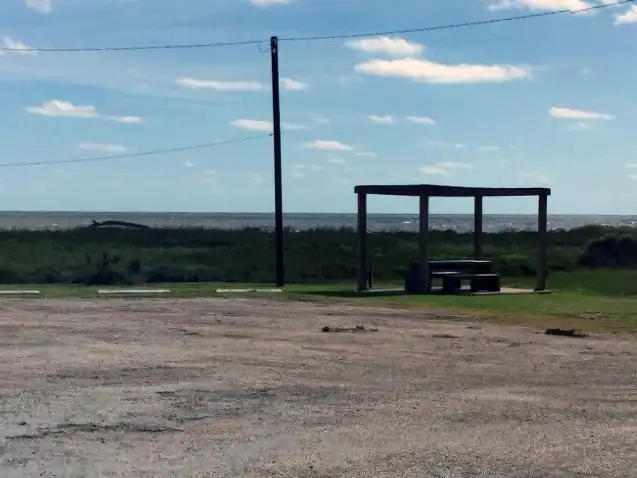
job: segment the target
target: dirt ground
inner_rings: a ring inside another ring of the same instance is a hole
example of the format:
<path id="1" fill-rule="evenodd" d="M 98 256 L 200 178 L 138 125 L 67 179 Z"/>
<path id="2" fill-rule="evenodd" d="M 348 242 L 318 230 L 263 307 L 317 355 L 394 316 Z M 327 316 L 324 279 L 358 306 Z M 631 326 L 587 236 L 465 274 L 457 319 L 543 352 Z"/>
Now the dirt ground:
<path id="1" fill-rule="evenodd" d="M 7 299 L 0 302 L 0 477 L 15 477 L 379 477 L 620 477 L 637 476 L 637 350 L 630 338 L 593 337 L 582 339 L 546 336 L 527 329 L 500 328 L 467 318 L 420 312 L 281 301 L 212 298 L 208 299 L 67 300 Z M 321 333 L 322 326 L 352 327 L 356 325 L 377 328 L 377 332 Z"/>

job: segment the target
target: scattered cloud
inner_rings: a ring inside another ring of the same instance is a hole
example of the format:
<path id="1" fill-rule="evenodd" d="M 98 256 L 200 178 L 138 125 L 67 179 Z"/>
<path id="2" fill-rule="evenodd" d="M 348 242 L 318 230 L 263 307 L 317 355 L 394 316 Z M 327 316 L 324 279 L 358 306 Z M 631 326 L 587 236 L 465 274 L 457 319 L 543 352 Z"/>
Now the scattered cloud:
<path id="1" fill-rule="evenodd" d="M 266 132 L 273 132 L 273 124 L 271 121 L 248 119 L 238 119 L 230 122 L 230 125 L 234 127 L 251 131 Z M 306 130 L 310 129 L 306 125 L 282 122 L 280 127 L 284 130 L 292 131 L 299 130 Z"/>
<path id="2" fill-rule="evenodd" d="M 52 11 L 52 0 L 25 0 L 25 6 L 30 9 L 39 13 L 47 14 Z"/>
<path id="3" fill-rule="evenodd" d="M 273 128 L 272 122 L 268 121 L 257 120 L 247 119 L 238 119 L 230 122 L 230 125 L 238 128 L 253 131 L 272 132 Z"/>
<path id="4" fill-rule="evenodd" d="M 468 163 L 447 161 L 443 161 L 433 165 L 429 165 L 418 168 L 418 171 L 424 174 L 433 175 L 439 175 L 443 176 L 448 177 L 452 175 L 454 171 L 462 169 L 470 169 L 474 166 Z"/>
<path id="5" fill-rule="evenodd" d="M 369 53 L 382 53 L 394 56 L 414 56 L 419 54 L 424 50 L 424 46 L 420 44 L 410 42 L 400 37 L 396 37 L 380 36 L 380 37 L 351 40 L 346 41 L 345 44 L 348 48 Z"/>
<path id="6" fill-rule="evenodd" d="M 392 78 L 402 78 L 417 82 L 423 82 L 435 84 L 454 84 L 469 83 L 502 82 L 531 77 L 530 69 L 520 66 L 491 64 L 493 65 L 464 63 L 456 64 L 443 64 L 420 58 L 405 58 L 392 60 L 375 59 L 355 65 L 355 70 L 360 73 L 377 76 Z"/>
<path id="7" fill-rule="evenodd" d="M 432 118 L 424 116 L 409 116 L 406 118 L 408 122 L 416 124 L 418 124 L 435 125 L 436 123 Z"/>
<path id="8" fill-rule="evenodd" d="M 447 177 L 450 176 L 450 172 L 447 170 L 443 168 L 435 166 L 425 166 L 418 168 L 418 171 L 424 174 L 431 175 L 439 175 Z"/>
<path id="9" fill-rule="evenodd" d="M 23 55 L 36 55 L 38 52 L 31 51 L 31 47 L 20 41 L 7 36 L 2 36 L 4 37 L 0 37 L 0 55 L 6 54 Z M 4 51 L 1 49 L 5 49 Z"/>
<path id="10" fill-rule="evenodd" d="M 377 155 L 375 153 L 371 152 L 358 152 L 354 154 L 360 157 L 377 157 Z"/>
<path id="11" fill-rule="evenodd" d="M 628 175 L 628 178 L 633 180 L 637 180 L 637 174 L 632 174 Z"/>
<path id="12" fill-rule="evenodd" d="M 500 146 L 481 146 L 477 148 L 478 153 L 479 152 L 485 152 L 483 153 L 490 152 L 494 152 L 501 151 L 503 148 Z"/>
<path id="13" fill-rule="evenodd" d="M 613 115 L 598 112 L 560 107 L 552 107 L 549 111 L 550 115 L 556 118 L 579 120 L 611 120 L 615 118 Z"/>
<path id="14" fill-rule="evenodd" d="M 107 153 L 111 153 L 115 154 L 120 153 L 124 153 L 129 150 L 125 146 L 117 144 L 104 143 L 90 142 L 78 143 L 78 148 L 83 150 L 96 151 Z"/>
<path id="15" fill-rule="evenodd" d="M 302 82 L 289 78 L 280 78 L 280 82 L 284 89 L 288 90 L 295 91 L 305 90 L 309 88 L 309 84 Z"/>
<path id="16" fill-rule="evenodd" d="M 255 6 L 262 7 L 266 7 L 291 4 L 295 2 L 298 0 L 249 0 L 249 3 Z"/>
<path id="17" fill-rule="evenodd" d="M 264 85 L 258 81 L 250 80 L 227 81 L 199 79 L 190 77 L 181 77 L 176 80 L 176 82 L 179 86 L 195 90 L 205 89 L 209 89 L 217 91 L 233 92 L 242 91 L 260 91 L 264 89 Z"/>
<path id="18" fill-rule="evenodd" d="M 260 183 L 265 181 L 264 177 L 260 174 L 252 174 L 250 177 L 251 181 L 253 182 Z"/>
<path id="19" fill-rule="evenodd" d="M 387 124 L 392 124 L 396 121 L 395 120 L 393 116 L 389 115 L 382 116 L 370 115 L 369 118 L 372 121 L 376 123 Z"/>
<path id="20" fill-rule="evenodd" d="M 185 167 L 190 168 L 194 167 L 195 165 L 196 164 L 190 161 L 185 161 L 184 164 Z"/>
<path id="21" fill-rule="evenodd" d="M 627 24 L 637 23 L 637 5 L 632 5 L 628 10 L 621 14 L 616 14 L 614 24 L 617 26 Z"/>
<path id="22" fill-rule="evenodd" d="M 93 105 L 75 105 L 70 102 L 62 100 L 51 100 L 44 102 L 38 106 L 29 106 L 25 108 L 26 112 L 43 116 L 52 117 L 69 117 L 91 119 L 95 119 L 99 118 L 127 124 L 138 124 L 143 122 L 143 118 L 136 116 L 122 116 L 106 115 L 100 114 Z"/>
<path id="23" fill-rule="evenodd" d="M 637 163 L 626 163 L 625 166 L 626 168 L 637 169 Z"/>
<path id="24" fill-rule="evenodd" d="M 353 152 L 355 150 L 352 146 L 342 143 L 338 141 L 328 140 L 316 140 L 310 143 L 306 143 L 302 146 L 309 149 L 314 149 L 328 151 Z"/>
<path id="25" fill-rule="evenodd" d="M 448 169 L 470 169 L 473 167 L 470 163 L 458 162 L 445 161 L 438 163 L 437 166 Z"/>
<path id="26" fill-rule="evenodd" d="M 51 100 L 42 103 L 40 106 L 29 106 L 24 109 L 29 113 L 52 117 L 66 117 L 89 118 L 96 118 L 98 115 L 96 108 L 91 105 L 75 105 L 69 102 L 61 100 Z"/>
<path id="27" fill-rule="evenodd" d="M 595 70 L 589 67 L 584 67 L 579 70 L 578 69 L 578 74 L 587 76 L 596 74 Z"/>
<path id="28" fill-rule="evenodd" d="M 334 158 L 329 158 L 328 161 L 333 164 L 346 164 L 346 162 L 345 160 L 341 158 L 333 157 Z"/>
<path id="29" fill-rule="evenodd" d="M 435 141 L 427 140 L 423 142 L 424 146 L 431 147 L 451 148 L 458 149 L 463 149 L 467 148 L 467 145 L 460 143 L 449 142 Z"/>
<path id="30" fill-rule="evenodd" d="M 488 5 L 489 10 L 494 11 L 508 9 L 527 9 L 535 11 L 548 10 L 580 10 L 588 8 L 594 5 L 592 2 L 581 0 L 499 0 Z"/>

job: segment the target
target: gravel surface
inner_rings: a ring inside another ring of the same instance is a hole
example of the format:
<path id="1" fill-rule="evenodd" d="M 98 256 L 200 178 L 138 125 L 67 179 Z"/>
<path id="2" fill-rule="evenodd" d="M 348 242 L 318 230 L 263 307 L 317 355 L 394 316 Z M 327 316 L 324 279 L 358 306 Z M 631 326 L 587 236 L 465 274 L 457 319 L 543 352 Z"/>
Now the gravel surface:
<path id="1" fill-rule="evenodd" d="M 563 338 L 543 335 L 529 329 L 497 327 L 468 318 L 431 313 L 298 302 L 214 298 L 209 299 L 7 300 L 0 301 L 0 477 L 295 477 L 637 477 L 636 347 L 630 337 Z M 324 327 L 348 329 L 335 333 L 320 331 Z"/>

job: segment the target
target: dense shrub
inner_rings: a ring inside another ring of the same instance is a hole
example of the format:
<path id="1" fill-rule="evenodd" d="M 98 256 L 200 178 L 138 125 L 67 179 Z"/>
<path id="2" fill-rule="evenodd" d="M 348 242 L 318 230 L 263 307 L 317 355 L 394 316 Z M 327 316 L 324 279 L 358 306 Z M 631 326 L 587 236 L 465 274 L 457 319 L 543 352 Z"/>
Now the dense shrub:
<path id="1" fill-rule="evenodd" d="M 637 235 L 631 234 L 609 234 L 597 239 L 590 241 L 583 250 L 579 258 L 579 265 L 591 268 L 616 268 L 633 267 L 637 265 Z"/>
<path id="2" fill-rule="evenodd" d="M 274 278 L 274 238 L 271 232 L 253 228 L 237 230 L 216 230 L 196 228 L 161 228 L 129 230 L 96 228 L 61 231 L 30 231 L 20 230 L 0 231 L 0 283 L 43 283 L 120 284 L 154 282 L 272 282 Z M 351 229 L 319 228 L 300 232 L 286 230 L 284 239 L 286 278 L 289 282 L 351 281 L 355 280 L 357 265 L 357 233 Z M 569 271 L 579 267 L 626 267 L 637 264 L 636 241 L 630 230 L 615 230 L 603 227 L 591 226 L 579 229 L 551 231 L 549 235 L 548 265 L 549 271 Z M 525 277 L 535 275 L 537 268 L 537 234 L 532 231 L 506 231 L 498 233 L 484 234 L 483 247 L 485 258 L 492 260 L 496 271 L 510 277 Z M 369 235 L 369 253 L 376 280 L 402 280 L 406 266 L 418 256 L 418 240 L 415 234 L 404 232 L 382 232 Z M 431 259 L 464 259 L 472 257 L 472 234 L 449 231 L 431 231 L 428 237 Z"/>

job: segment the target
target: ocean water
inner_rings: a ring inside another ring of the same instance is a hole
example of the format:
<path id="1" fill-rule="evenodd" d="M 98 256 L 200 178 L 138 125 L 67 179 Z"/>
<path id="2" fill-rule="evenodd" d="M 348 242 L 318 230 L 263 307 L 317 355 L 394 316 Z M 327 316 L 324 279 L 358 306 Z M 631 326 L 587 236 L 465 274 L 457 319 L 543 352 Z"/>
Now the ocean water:
<path id="1" fill-rule="evenodd" d="M 93 212 L 0 212 L 0 229 L 64 229 L 87 225 L 94 221 L 116 220 L 134 222 L 152 226 L 177 227 L 187 227 L 192 226 L 209 228 L 228 229 L 251 227 L 272 228 L 274 224 L 274 214 L 240 213 L 156 213 L 134 212 L 129 213 Z M 286 214 L 284 218 L 285 226 L 295 230 L 303 230 L 319 227 L 356 227 L 356 214 Z M 591 224 L 615 226 L 637 226 L 637 216 L 554 215 L 550 215 L 549 220 L 549 229 L 569 229 Z M 373 214 L 368 217 L 368 227 L 369 231 L 399 230 L 416 232 L 418 227 L 418 216 L 410 214 Z M 493 232 L 506 229 L 527 230 L 536 228 L 537 217 L 532 215 L 485 215 L 483 227 L 485 232 Z M 430 229 L 452 229 L 460 232 L 471 231 L 473 227 L 473 219 L 471 215 L 431 215 L 430 222 Z"/>

